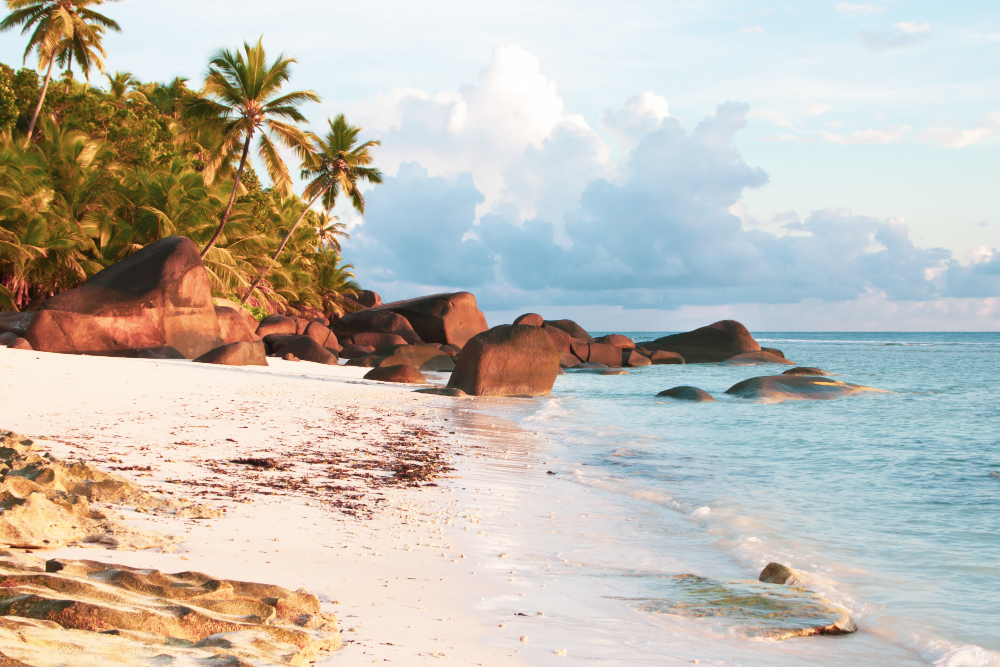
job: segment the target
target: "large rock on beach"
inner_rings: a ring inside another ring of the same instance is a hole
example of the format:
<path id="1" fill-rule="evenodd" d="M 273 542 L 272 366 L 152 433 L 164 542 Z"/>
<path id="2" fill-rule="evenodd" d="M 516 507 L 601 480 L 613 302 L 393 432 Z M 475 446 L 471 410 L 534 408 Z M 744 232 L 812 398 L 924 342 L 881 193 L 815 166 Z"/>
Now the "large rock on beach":
<path id="1" fill-rule="evenodd" d="M 24 335 L 37 351 L 120 356 L 132 356 L 137 349 L 170 345 L 189 358 L 194 358 L 223 343 L 208 276 L 194 243 L 185 237 L 171 236 L 153 242 L 121 261 L 97 273 L 81 286 L 58 294 L 43 302 Z"/>
<path id="2" fill-rule="evenodd" d="M 174 360 L 185 359 L 184 355 L 172 347 L 168 346 L 161 346 L 159 347 L 143 349 L 136 351 L 135 358 L 154 359 L 172 359 Z"/>
<path id="3" fill-rule="evenodd" d="M 781 374 L 786 375 L 822 376 L 830 375 L 830 373 L 821 369 L 813 367 L 797 367 L 785 371 Z"/>
<path id="4" fill-rule="evenodd" d="M 256 334 L 261 337 L 266 339 L 267 336 L 275 334 L 297 334 L 297 324 L 295 318 L 277 314 L 273 314 L 265 317 L 261 320 L 256 330 Z"/>
<path id="5" fill-rule="evenodd" d="M 459 292 L 432 295 L 388 303 L 365 311 L 386 311 L 395 313 L 405 318 L 423 341 L 428 343 L 451 344 L 463 347 L 469 339 L 487 329 L 486 317 L 478 308 L 475 296 L 468 292 Z"/>
<path id="6" fill-rule="evenodd" d="M 785 358 L 763 350 L 760 351 L 744 353 L 736 355 L 720 363 L 720 365 L 727 366 L 735 366 L 758 365 L 768 364 L 795 365 L 795 362 Z"/>
<path id="7" fill-rule="evenodd" d="M 581 363 L 581 360 L 570 352 L 559 351 L 559 362 L 561 368 L 568 368 Z"/>
<path id="8" fill-rule="evenodd" d="M 376 307 L 377 306 L 382 305 L 382 300 L 379 294 L 370 290 L 360 290 L 351 297 L 353 300 L 366 308 Z"/>
<path id="9" fill-rule="evenodd" d="M 654 341 L 640 343 L 650 351 L 660 350 L 674 352 L 682 356 L 686 363 L 706 363 L 721 362 L 740 354 L 760 351 L 760 346 L 753 338 L 749 331 L 741 323 L 731 320 L 724 320 L 692 331 L 666 336 Z"/>
<path id="10" fill-rule="evenodd" d="M 572 353 L 572 345 L 576 340 L 572 336 L 561 329 L 545 324 L 542 328 L 550 337 L 553 344 L 558 351 L 568 353 Z"/>
<path id="11" fill-rule="evenodd" d="M 0 333 L 12 333 L 17 337 L 24 337 L 31 322 L 35 314 L 33 310 L 28 312 L 4 312 L 0 313 Z"/>
<path id="12" fill-rule="evenodd" d="M 422 373 L 416 368 L 408 364 L 398 364 L 389 366 L 376 367 L 364 375 L 364 379 L 386 382 L 416 384 L 426 384 L 426 379 Z"/>
<path id="13" fill-rule="evenodd" d="M 865 386 L 846 383 L 826 378 L 813 376 L 779 375 L 751 378 L 738 383 L 727 389 L 725 393 L 738 397 L 773 403 L 788 400 L 819 400 L 840 398 L 863 392 L 879 392 L 884 391 Z"/>
<path id="14" fill-rule="evenodd" d="M 0 346 L 6 347 L 8 346 L 19 338 L 17 334 L 10 332 L 0 333 Z"/>
<path id="15" fill-rule="evenodd" d="M 594 340 L 585 329 L 572 320 L 564 319 L 562 320 L 544 321 L 544 325 L 552 326 L 567 333 L 573 338 L 588 343 L 594 342 Z"/>
<path id="16" fill-rule="evenodd" d="M 402 364 L 410 365 L 422 371 L 452 371 L 455 367 L 455 361 L 449 356 L 441 351 L 439 347 L 429 344 L 419 345 L 399 345 L 375 351 L 379 358 L 375 367 L 384 367 Z"/>
<path id="17" fill-rule="evenodd" d="M 559 354 L 545 330 L 536 326 L 524 325 L 502 325 L 476 335 L 467 342 L 458 358 L 448 386 L 460 389 L 473 396 L 537 396 L 550 394 L 559 370 Z"/>
<path id="18" fill-rule="evenodd" d="M 338 365 L 338 355 L 330 350 L 322 346 L 312 338 L 304 335 L 291 340 L 280 349 L 280 354 L 283 356 L 290 354 L 302 361 L 331 365 Z"/>
<path id="19" fill-rule="evenodd" d="M 7 345 L 8 349 L 23 350 L 33 350 L 33 348 L 29 341 L 25 338 L 17 337 L 11 342 Z"/>
<path id="20" fill-rule="evenodd" d="M 304 329 L 303 334 L 312 338 L 320 345 L 327 348 L 339 349 L 340 347 L 337 337 L 327 326 L 317 321 L 310 321 Z"/>
<path id="21" fill-rule="evenodd" d="M 542 316 L 534 313 L 526 313 L 515 319 L 513 323 L 515 325 L 522 325 L 543 326 L 544 322 Z"/>
<path id="22" fill-rule="evenodd" d="M 375 347 L 364 345 L 349 344 L 344 346 L 338 356 L 341 358 L 351 360 L 371 355 L 375 352 Z"/>
<path id="23" fill-rule="evenodd" d="M 237 342 L 224 345 L 214 349 L 195 359 L 195 362 L 234 366 L 268 366 L 265 347 L 263 341 L 255 341 L 251 342 Z"/>
<path id="24" fill-rule="evenodd" d="M 255 341 L 259 339 L 255 332 L 255 329 L 251 329 L 246 319 L 241 313 L 230 307 L 216 305 L 215 308 L 217 316 L 219 320 L 221 337 L 226 343 L 249 342 Z"/>
<path id="25" fill-rule="evenodd" d="M 658 393 L 656 397 L 666 397 L 695 402 L 714 402 L 715 400 L 709 393 L 699 388 L 691 386 L 678 386 Z"/>
<path id="26" fill-rule="evenodd" d="M 366 333 L 374 333 L 395 334 L 402 338 L 405 343 L 414 344 L 423 342 L 406 318 L 392 311 L 384 310 L 383 306 L 376 307 L 345 315 L 335 323 L 335 329 L 339 336 L 351 336 Z"/>
<path id="27" fill-rule="evenodd" d="M 375 333 L 360 333 L 352 335 L 352 343 L 357 346 L 370 346 L 376 350 L 391 346 L 408 344 L 401 336 L 395 334 Z"/>

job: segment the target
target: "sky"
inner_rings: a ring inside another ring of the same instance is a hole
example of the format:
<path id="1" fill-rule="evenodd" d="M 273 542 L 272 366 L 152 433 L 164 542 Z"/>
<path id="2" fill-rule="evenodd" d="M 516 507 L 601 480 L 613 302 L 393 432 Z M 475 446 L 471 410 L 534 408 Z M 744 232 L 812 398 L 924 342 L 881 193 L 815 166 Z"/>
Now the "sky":
<path id="1" fill-rule="evenodd" d="M 103 7 L 125 30 L 106 39 L 109 70 L 127 70 L 146 80 L 167 80 L 180 74 L 200 85 L 211 53 L 262 36 L 267 50 L 297 58 L 291 86 L 316 90 L 324 100 L 305 109 L 315 131 L 338 112 L 383 144 L 374 151 L 387 182 L 369 191 L 365 219 L 340 205 L 336 212 L 352 229 L 344 250 L 363 285 L 390 299 L 462 289 L 474 292 L 492 325 L 531 310 L 552 318 L 573 317 L 592 330 L 674 331 L 732 317 L 757 330 L 1000 330 L 1000 7 L 994 2 L 949 3 L 896 0 L 869 3 L 716 1 L 458 1 L 334 3 L 317 0 L 154 3 L 124 0 Z M 0 60 L 20 62 L 23 39 L 8 32 L 0 38 Z"/>

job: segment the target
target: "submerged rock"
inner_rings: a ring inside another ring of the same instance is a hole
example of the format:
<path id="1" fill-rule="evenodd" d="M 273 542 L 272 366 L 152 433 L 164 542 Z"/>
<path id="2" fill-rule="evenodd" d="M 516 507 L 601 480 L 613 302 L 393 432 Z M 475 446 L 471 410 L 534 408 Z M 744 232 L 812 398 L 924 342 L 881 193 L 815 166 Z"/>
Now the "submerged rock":
<path id="1" fill-rule="evenodd" d="M 772 562 L 767 565 L 762 571 L 759 576 L 759 581 L 766 583 L 770 583 L 784 585 L 795 577 L 795 572 L 793 569 L 781 564 Z"/>
<path id="2" fill-rule="evenodd" d="M 650 351 L 649 358 L 653 365 L 669 365 L 684 364 L 687 362 L 679 353 L 662 350 Z"/>
<path id="3" fill-rule="evenodd" d="M 862 392 L 880 392 L 884 390 L 813 376 L 780 375 L 751 378 L 738 383 L 727 389 L 725 393 L 739 397 L 769 402 L 780 402 L 786 400 L 819 400 L 840 398 Z"/>
<path id="4" fill-rule="evenodd" d="M 751 365 L 772 364 L 795 365 L 795 362 L 787 359 L 783 356 L 779 356 L 762 349 L 761 351 L 744 353 L 736 355 L 720 363 L 723 366 L 738 366 Z"/>
<path id="5" fill-rule="evenodd" d="M 715 400 L 709 393 L 699 388 L 691 386 L 677 386 L 661 392 L 657 394 L 657 397 L 668 397 L 680 400 L 684 400 L 696 402 L 714 402 Z"/>
<path id="6" fill-rule="evenodd" d="M 782 375 L 795 375 L 818 376 L 826 376 L 831 374 L 829 372 L 813 367 L 796 367 L 783 372 Z"/>
<path id="7" fill-rule="evenodd" d="M 451 387 L 430 387 L 421 389 L 415 390 L 416 393 L 422 393 L 460 398 L 470 397 L 466 392 L 460 389 Z"/>
<path id="8" fill-rule="evenodd" d="M 699 618 L 713 618 L 731 628 L 732 633 L 775 640 L 814 635 L 833 635 L 853 633 L 858 629 L 848 611 L 818 594 L 807 589 L 745 580 L 717 580 L 694 575 L 678 575 L 659 579 L 658 597 L 629 600 L 644 611 Z"/>

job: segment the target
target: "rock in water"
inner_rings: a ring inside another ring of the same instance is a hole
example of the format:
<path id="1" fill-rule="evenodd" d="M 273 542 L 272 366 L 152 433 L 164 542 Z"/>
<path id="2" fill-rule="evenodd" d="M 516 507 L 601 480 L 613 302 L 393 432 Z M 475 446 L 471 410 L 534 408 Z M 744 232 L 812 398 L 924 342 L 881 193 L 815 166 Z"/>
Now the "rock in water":
<path id="1" fill-rule="evenodd" d="M 678 386 L 658 393 L 656 397 L 668 397 L 676 399 L 697 402 L 714 402 L 715 400 L 709 393 L 699 388 L 691 386 Z"/>
<path id="2" fill-rule="evenodd" d="M 708 363 L 724 361 L 738 354 L 760 351 L 761 347 L 753 338 L 749 331 L 740 322 L 725 320 L 689 332 L 670 335 L 641 345 L 651 351 L 660 350 L 678 353 L 688 363 Z"/>
<path id="3" fill-rule="evenodd" d="M 630 600 L 644 611 L 663 613 L 699 618 L 713 618 L 730 627 L 735 634 L 776 640 L 813 635 L 836 635 L 856 632 L 857 627 L 847 610 L 806 589 L 751 581 L 711 579 L 695 575 L 678 575 L 661 579 L 657 597 Z"/>
<path id="4" fill-rule="evenodd" d="M 649 358 L 636 351 L 635 349 L 627 348 L 622 348 L 622 366 L 633 367 L 642 367 L 652 365 L 653 363 Z"/>
<path id="5" fill-rule="evenodd" d="M 138 349 L 163 346 L 172 346 L 188 358 L 194 358 L 222 344 L 221 329 L 212 298 L 209 278 L 195 244 L 185 237 L 171 236 L 153 242 L 121 261 L 99 272 L 81 286 L 58 294 L 45 301 L 36 313 L 25 335 L 35 350 L 53 352 L 128 356 Z"/>
<path id="6" fill-rule="evenodd" d="M 294 592 L 274 585 L 228 580 L 194 572 L 171 574 L 90 560 L 51 560 L 0 551 L 0 575 L 6 585 L 0 602 L 0 644 L 5 654 L 33 665 L 71 665 L 82 667 L 125 665 L 148 667 L 167 664 L 270 667 L 313 664 L 322 652 L 337 650 L 341 645 L 336 616 L 321 612 L 318 598 L 302 589 Z"/>
<path id="7" fill-rule="evenodd" d="M 422 373 L 415 367 L 407 364 L 397 364 L 399 365 L 384 366 L 375 368 L 364 375 L 364 379 L 386 382 L 417 384 L 426 384 L 426 379 Z"/>
<path id="8" fill-rule="evenodd" d="M 561 330 L 567 333 L 573 338 L 586 343 L 592 343 L 594 340 L 585 329 L 572 320 L 564 319 L 565 320 L 544 321 L 544 324 Z"/>
<path id="9" fill-rule="evenodd" d="M 795 570 L 781 564 L 772 562 L 767 565 L 762 571 L 759 576 L 759 581 L 766 583 L 785 585 L 795 576 Z"/>
<path id="10" fill-rule="evenodd" d="M 814 400 L 839 398 L 862 392 L 882 392 L 883 390 L 852 384 L 815 376 L 780 375 L 751 378 L 730 387 L 725 393 L 739 397 L 768 402 L 780 402 L 786 400 Z"/>
<path id="11" fill-rule="evenodd" d="M 593 343 L 589 345 L 589 353 L 587 361 L 602 363 L 613 368 L 622 366 L 622 348 L 613 344 L 601 343 Z"/>
<path id="12" fill-rule="evenodd" d="M 756 352 L 741 353 L 730 358 L 720 364 L 726 366 L 737 366 L 751 365 L 772 364 L 795 365 L 795 362 L 787 359 L 783 356 L 779 356 L 763 350 Z"/>
<path id="13" fill-rule="evenodd" d="M 604 343 L 614 345 L 623 348 L 635 348 L 635 343 L 631 339 L 625 336 L 617 334 L 609 334 L 596 339 L 595 343 Z"/>
<path id="14" fill-rule="evenodd" d="M 245 366 L 249 365 L 260 366 L 268 366 L 264 342 L 259 341 L 253 342 L 239 342 L 227 344 L 214 349 L 195 359 L 195 362 L 234 366 Z"/>
<path id="15" fill-rule="evenodd" d="M 796 367 L 783 372 L 783 375 L 795 375 L 818 376 L 826 376 L 831 374 L 829 372 L 813 367 Z"/>
<path id="16" fill-rule="evenodd" d="M 471 396 L 538 396 L 550 393 L 559 371 L 559 353 L 543 328 L 527 325 L 502 325 L 476 335 L 469 340 L 458 357 L 455 369 L 449 381 L 448 387 L 461 389 Z"/>
<path id="17" fill-rule="evenodd" d="M 416 393 L 422 393 L 460 398 L 465 398 L 470 397 L 463 390 L 449 387 L 430 387 L 427 388 L 415 390 Z"/>
<path id="18" fill-rule="evenodd" d="M 543 318 L 539 315 L 534 313 L 527 313 L 520 316 L 514 320 L 513 324 L 520 325 L 543 326 L 544 322 Z"/>
<path id="19" fill-rule="evenodd" d="M 767 353 L 783 358 L 785 358 L 784 353 L 780 350 L 773 348 L 765 347 L 761 347 L 761 351 Z"/>

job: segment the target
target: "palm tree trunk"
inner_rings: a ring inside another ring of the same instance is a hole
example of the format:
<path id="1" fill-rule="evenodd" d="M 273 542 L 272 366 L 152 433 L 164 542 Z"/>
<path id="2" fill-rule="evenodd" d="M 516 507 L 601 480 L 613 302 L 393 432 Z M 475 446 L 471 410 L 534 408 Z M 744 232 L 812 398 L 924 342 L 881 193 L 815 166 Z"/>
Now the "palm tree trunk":
<path id="1" fill-rule="evenodd" d="M 26 150 L 30 144 L 33 132 L 35 126 L 43 104 L 51 78 L 55 62 L 55 57 L 53 56 L 50 61 L 41 93 L 28 128 L 26 141 L 24 147 Z"/>
<path id="2" fill-rule="evenodd" d="M 208 252 L 214 245 L 222 234 L 235 202 L 240 184 L 242 174 L 246 164 L 252 138 L 252 133 L 248 132 L 241 160 L 234 184 L 230 199 L 219 226 L 215 234 L 201 253 L 201 258 L 204 259 Z"/>
<path id="3" fill-rule="evenodd" d="M 310 201 L 295 221 L 276 251 L 272 258 L 272 262 L 276 262 L 279 256 L 297 227 L 298 225 L 318 199 L 323 195 L 328 188 L 324 188 Z M 253 291 L 270 270 L 267 266 L 260 274 L 251 285 L 241 300 L 243 304 Z"/>

